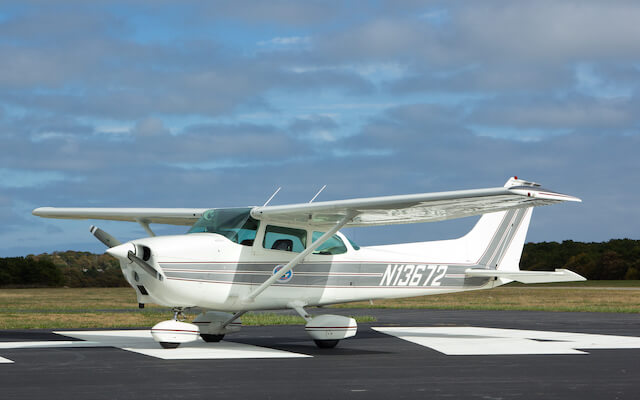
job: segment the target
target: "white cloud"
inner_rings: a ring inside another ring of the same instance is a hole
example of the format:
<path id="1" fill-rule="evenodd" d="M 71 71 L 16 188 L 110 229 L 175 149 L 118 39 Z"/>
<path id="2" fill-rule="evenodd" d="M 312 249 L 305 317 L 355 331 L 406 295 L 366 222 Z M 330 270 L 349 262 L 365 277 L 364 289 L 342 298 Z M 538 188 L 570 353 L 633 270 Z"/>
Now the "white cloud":
<path id="1" fill-rule="evenodd" d="M 590 96 L 606 98 L 630 97 L 633 93 L 634 88 L 627 85 L 623 86 L 619 85 L 612 81 L 608 81 L 605 77 L 599 74 L 595 65 L 588 63 L 578 63 L 575 68 L 575 72 L 576 88 L 579 92 Z"/>
<path id="2" fill-rule="evenodd" d="M 310 37 L 306 36 L 294 36 L 290 37 L 277 37 L 267 40 L 263 41 L 259 41 L 257 44 L 260 46 L 295 46 L 308 45 L 310 42 Z"/>
<path id="3" fill-rule="evenodd" d="M 49 185 L 49 184 L 62 181 L 68 181 L 79 182 L 83 179 L 79 177 L 73 177 L 69 175 L 54 171 L 30 170 L 7 168 L 0 168 L 0 186 L 9 189 L 15 189 L 30 188 Z"/>

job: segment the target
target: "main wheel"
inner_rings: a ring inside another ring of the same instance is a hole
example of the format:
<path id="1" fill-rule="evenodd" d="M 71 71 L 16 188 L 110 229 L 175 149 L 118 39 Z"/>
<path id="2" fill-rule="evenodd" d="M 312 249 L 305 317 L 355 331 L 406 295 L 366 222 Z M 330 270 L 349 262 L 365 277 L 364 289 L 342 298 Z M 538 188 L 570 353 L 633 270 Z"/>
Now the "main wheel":
<path id="1" fill-rule="evenodd" d="M 206 342 L 219 342 L 223 339 L 225 335 L 223 334 L 217 334 L 219 335 L 211 334 L 200 334 L 200 337 Z"/>
<path id="2" fill-rule="evenodd" d="M 163 348 L 168 349 L 174 349 L 179 347 L 180 343 L 168 342 L 159 342 L 159 343 Z"/>
<path id="3" fill-rule="evenodd" d="M 339 340 L 314 340 L 314 341 L 318 348 L 334 348 L 338 344 Z"/>

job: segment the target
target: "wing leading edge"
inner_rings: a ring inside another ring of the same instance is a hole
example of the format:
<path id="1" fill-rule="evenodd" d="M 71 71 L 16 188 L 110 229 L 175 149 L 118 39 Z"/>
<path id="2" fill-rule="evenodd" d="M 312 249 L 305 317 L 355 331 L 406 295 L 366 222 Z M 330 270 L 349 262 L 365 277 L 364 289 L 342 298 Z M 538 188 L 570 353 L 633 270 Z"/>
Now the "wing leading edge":
<path id="1" fill-rule="evenodd" d="M 250 214 L 257 219 L 279 223 L 294 223 L 322 227 L 329 227 L 341 220 L 348 213 L 355 213 L 355 217 L 344 226 L 355 227 L 440 221 L 518 208 L 546 205 L 566 201 L 581 202 L 578 198 L 541 188 L 538 184 L 521 180 L 514 177 L 507 182 L 504 187 L 407 195 L 378 197 L 276 206 L 255 207 Z"/>
<path id="2" fill-rule="evenodd" d="M 64 208 L 42 207 L 33 210 L 32 214 L 38 216 L 48 218 L 71 219 L 91 219 L 110 220 L 149 223 L 192 226 L 208 209 L 200 208 Z"/>

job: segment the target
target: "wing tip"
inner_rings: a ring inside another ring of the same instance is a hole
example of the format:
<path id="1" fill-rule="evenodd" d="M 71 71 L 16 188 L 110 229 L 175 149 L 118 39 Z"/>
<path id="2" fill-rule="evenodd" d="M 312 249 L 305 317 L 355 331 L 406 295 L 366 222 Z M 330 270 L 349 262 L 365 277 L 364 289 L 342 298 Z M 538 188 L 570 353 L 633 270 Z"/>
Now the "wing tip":
<path id="1" fill-rule="evenodd" d="M 32 215 L 36 216 L 40 216 L 40 217 L 44 216 L 44 212 L 48 209 L 50 209 L 50 207 L 38 207 L 32 211 Z"/>

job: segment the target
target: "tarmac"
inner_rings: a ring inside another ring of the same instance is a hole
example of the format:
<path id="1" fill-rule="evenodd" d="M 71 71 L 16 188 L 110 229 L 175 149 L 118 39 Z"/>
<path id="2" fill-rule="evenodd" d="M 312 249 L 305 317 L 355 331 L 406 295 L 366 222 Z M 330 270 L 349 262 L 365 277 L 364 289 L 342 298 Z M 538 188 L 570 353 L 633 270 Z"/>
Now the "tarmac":
<path id="1" fill-rule="evenodd" d="M 145 330 L 98 331 L 94 330 L 72 331 L 22 330 L 0 331 L 0 396 L 4 399 L 283 399 L 427 399 L 638 399 L 640 389 L 640 314 L 485 311 L 392 310 L 388 309 L 309 309 L 313 314 L 374 315 L 378 322 L 359 324 L 357 337 L 341 341 L 336 349 L 318 349 L 300 326 L 243 327 L 239 333 L 229 335 L 220 343 L 193 342 L 174 350 L 160 349 Z"/>

